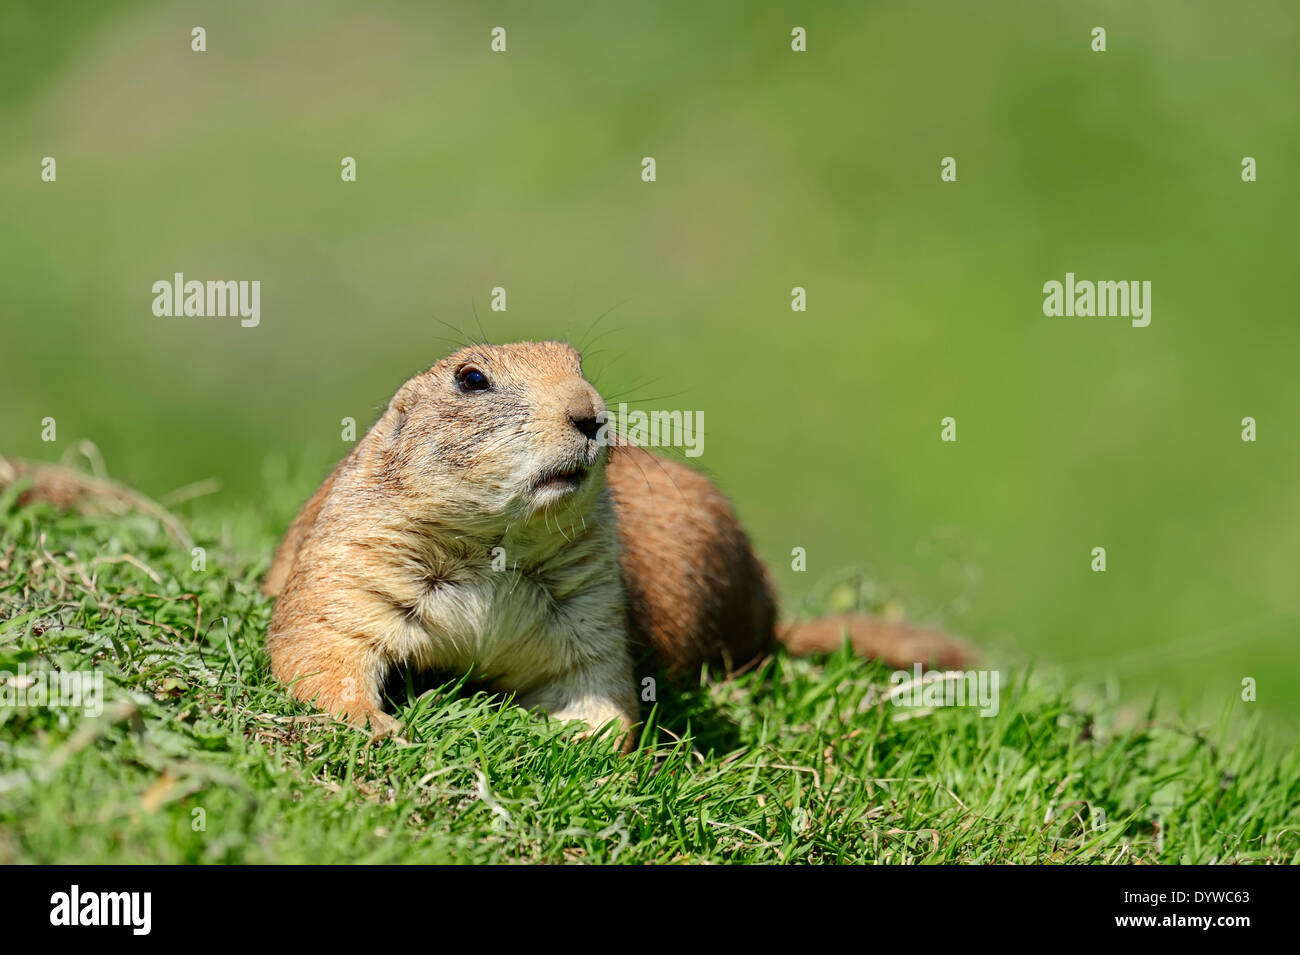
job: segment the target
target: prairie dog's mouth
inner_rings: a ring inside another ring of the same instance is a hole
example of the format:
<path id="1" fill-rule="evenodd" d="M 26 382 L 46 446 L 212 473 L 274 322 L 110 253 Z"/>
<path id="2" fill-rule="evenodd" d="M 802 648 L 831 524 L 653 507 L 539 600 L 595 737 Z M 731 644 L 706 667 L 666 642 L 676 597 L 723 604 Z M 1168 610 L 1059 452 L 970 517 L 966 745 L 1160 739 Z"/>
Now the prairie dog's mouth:
<path id="1" fill-rule="evenodd" d="M 548 469 L 538 476 L 533 483 L 534 492 L 548 491 L 559 492 L 576 491 L 588 475 L 588 467 L 577 465 L 562 468 Z"/>

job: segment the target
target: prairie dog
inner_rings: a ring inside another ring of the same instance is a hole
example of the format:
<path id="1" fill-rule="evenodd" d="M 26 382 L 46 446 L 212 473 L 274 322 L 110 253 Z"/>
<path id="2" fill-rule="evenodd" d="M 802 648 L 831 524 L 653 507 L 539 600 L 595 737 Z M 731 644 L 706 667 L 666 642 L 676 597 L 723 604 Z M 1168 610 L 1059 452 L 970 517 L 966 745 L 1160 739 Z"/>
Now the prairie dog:
<path id="1" fill-rule="evenodd" d="M 795 654 L 835 649 L 847 633 L 858 652 L 901 665 L 919 662 L 950 666 L 967 658 L 964 645 L 941 634 L 852 614 L 779 630 L 771 584 L 725 496 L 706 477 L 682 464 L 604 440 L 604 401 L 583 376 L 579 353 L 566 343 L 540 342 L 466 347 L 403 383 L 380 418 L 301 509 L 276 553 L 262 590 L 277 597 L 267 641 L 274 673 L 299 699 L 378 734 L 393 733 L 399 725 L 382 710 L 381 688 L 395 665 L 475 673 L 525 706 L 596 729 L 612 723 L 628 747 L 639 715 L 633 656 L 649 650 L 654 664 L 681 673 L 707 663 L 743 664 L 783 643 Z"/>

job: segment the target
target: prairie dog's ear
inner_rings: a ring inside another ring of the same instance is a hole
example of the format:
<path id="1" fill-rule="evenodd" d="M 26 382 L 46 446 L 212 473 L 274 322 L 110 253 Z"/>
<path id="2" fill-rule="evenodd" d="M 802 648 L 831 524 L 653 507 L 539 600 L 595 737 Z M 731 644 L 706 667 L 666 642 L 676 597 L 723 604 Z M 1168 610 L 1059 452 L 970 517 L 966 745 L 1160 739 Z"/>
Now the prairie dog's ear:
<path id="1" fill-rule="evenodd" d="M 390 440 L 394 442 L 400 441 L 412 411 L 418 404 L 418 388 L 417 379 L 411 379 L 404 383 L 393 396 L 389 403 L 388 411 L 385 416 L 389 418 L 391 422 L 389 433 Z"/>
<path id="2" fill-rule="evenodd" d="M 419 377 L 408 379 L 397 391 L 390 402 L 389 407 L 403 416 L 407 414 L 415 403 L 417 396 L 416 392 L 418 387 Z"/>

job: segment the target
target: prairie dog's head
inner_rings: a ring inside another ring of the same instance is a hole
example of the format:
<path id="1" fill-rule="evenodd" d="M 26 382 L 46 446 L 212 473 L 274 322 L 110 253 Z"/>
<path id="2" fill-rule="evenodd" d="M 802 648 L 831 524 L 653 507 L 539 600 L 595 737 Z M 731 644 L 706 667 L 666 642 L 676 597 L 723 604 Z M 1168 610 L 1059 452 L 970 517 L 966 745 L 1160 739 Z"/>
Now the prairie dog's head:
<path id="1" fill-rule="evenodd" d="M 583 506 L 596 497 L 603 482 L 605 404 L 583 375 L 579 353 L 567 344 L 554 342 L 466 346 L 406 383 L 394 397 L 389 410 L 396 414 L 391 444 L 404 485 L 436 499 L 443 513 L 474 523 L 500 518 L 524 518 L 551 506 Z"/>

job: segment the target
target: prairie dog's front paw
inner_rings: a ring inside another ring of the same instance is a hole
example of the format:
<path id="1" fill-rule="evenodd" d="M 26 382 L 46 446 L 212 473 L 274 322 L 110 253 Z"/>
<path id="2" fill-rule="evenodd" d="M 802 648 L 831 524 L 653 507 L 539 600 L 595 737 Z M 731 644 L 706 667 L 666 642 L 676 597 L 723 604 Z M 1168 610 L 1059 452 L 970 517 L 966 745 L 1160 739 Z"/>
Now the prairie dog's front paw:
<path id="1" fill-rule="evenodd" d="M 588 727 L 578 734 L 578 738 L 587 738 L 597 734 L 609 725 L 617 746 L 624 752 L 630 752 L 635 744 L 633 730 L 638 721 L 637 704 L 629 685 L 628 689 L 617 694 L 590 691 L 574 693 L 563 685 L 552 686 L 530 694 L 520 701 L 524 706 L 544 710 L 550 717 L 560 721 L 580 721 Z"/>
<path id="2" fill-rule="evenodd" d="M 584 739 L 598 735 L 605 727 L 609 725 L 612 736 L 621 752 L 630 752 L 635 742 L 632 731 L 638 719 L 634 712 L 630 713 L 610 702 L 603 701 L 585 701 L 570 708 L 563 709 L 551 714 L 555 718 L 562 721 L 578 720 L 584 723 L 588 728 L 579 732 L 575 738 Z"/>

